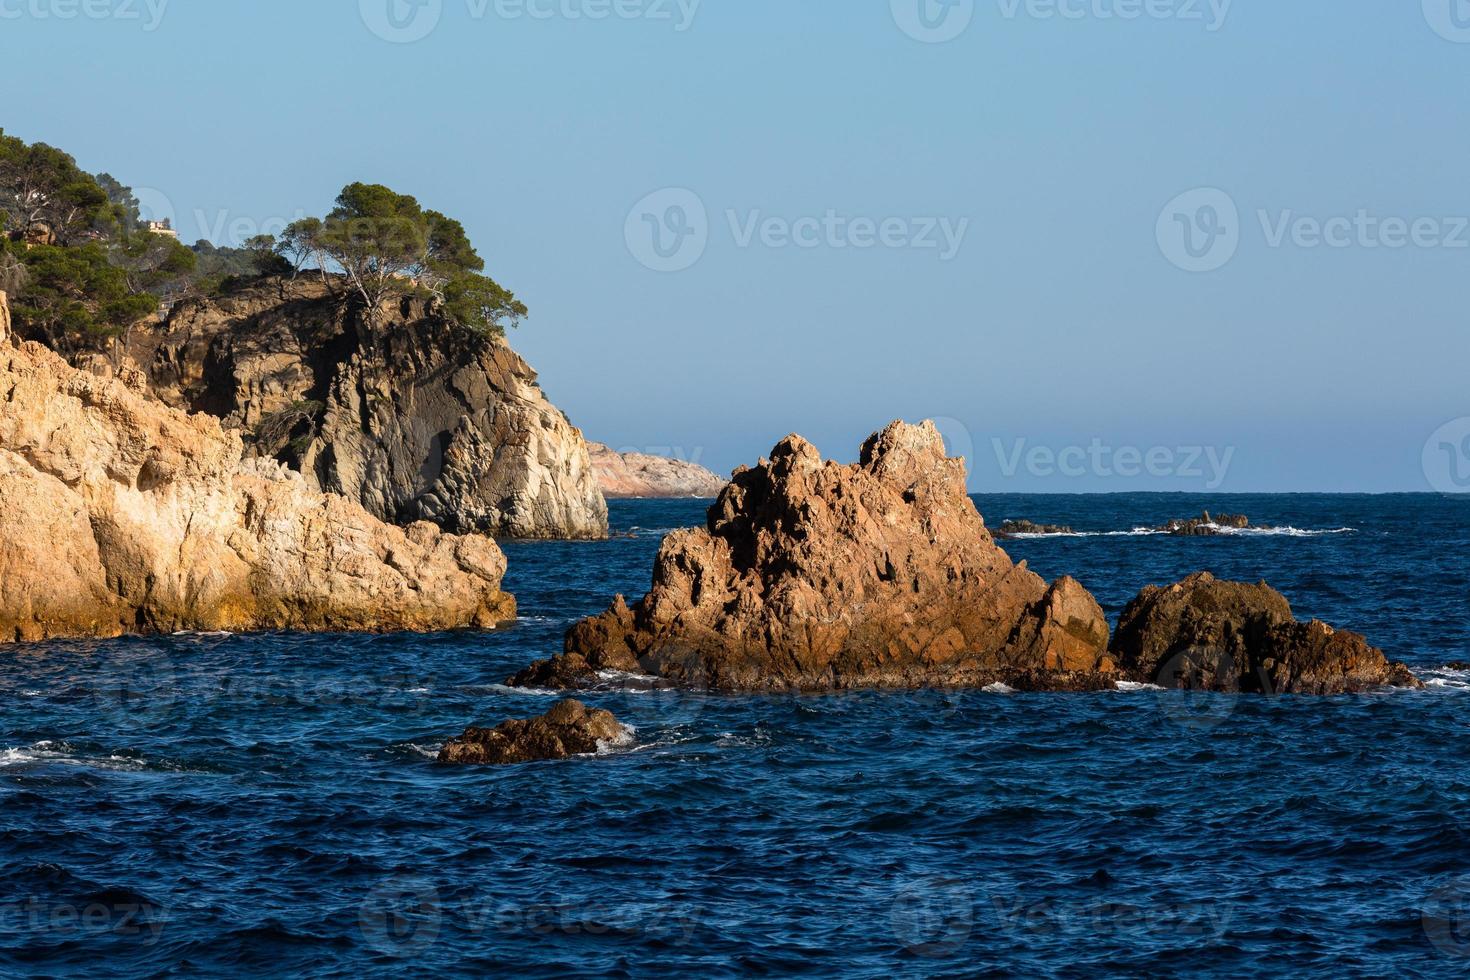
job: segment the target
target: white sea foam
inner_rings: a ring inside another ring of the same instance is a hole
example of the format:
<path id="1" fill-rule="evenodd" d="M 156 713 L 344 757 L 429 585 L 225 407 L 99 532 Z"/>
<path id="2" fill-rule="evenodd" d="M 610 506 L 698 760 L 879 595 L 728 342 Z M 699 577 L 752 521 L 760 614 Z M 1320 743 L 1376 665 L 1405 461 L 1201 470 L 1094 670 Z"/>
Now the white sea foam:
<path id="1" fill-rule="evenodd" d="M 139 771 L 146 768 L 146 763 L 139 758 L 116 755 L 90 756 L 77 752 L 70 743 L 45 740 L 26 747 L 9 747 L 0 749 L 0 767 L 5 767 L 34 764 L 58 764 L 119 771 Z"/>
<path id="2" fill-rule="evenodd" d="M 601 756 L 621 753 L 629 750 L 636 745 L 637 727 L 624 723 L 618 723 L 622 733 L 615 740 L 598 740 L 596 755 Z"/>
<path id="3" fill-rule="evenodd" d="M 998 694 L 1012 694 L 1016 693 L 1015 689 L 1003 683 L 998 682 L 986 686 L 981 690 L 985 693 Z"/>
<path id="4" fill-rule="evenodd" d="M 1152 691 L 1162 691 L 1166 689 L 1158 685 L 1152 684 L 1128 681 L 1116 681 L 1116 689 L 1121 692 Z"/>
<path id="5" fill-rule="evenodd" d="M 1213 524 L 1204 526 L 1223 536 L 1260 537 L 1310 537 L 1357 533 L 1357 528 L 1344 527 L 1331 529 L 1302 529 L 1291 526 L 1252 528 L 1233 528 Z M 1018 533 L 1007 536 L 1013 539 L 1086 538 L 1099 537 L 1139 537 L 1166 536 L 1168 532 L 1155 528 L 1137 527 L 1130 530 L 1069 532 L 1065 533 Z"/>
<path id="6" fill-rule="evenodd" d="M 503 684 L 497 683 L 488 685 L 467 687 L 462 690 L 468 693 L 492 693 L 522 696 L 551 697 L 566 697 L 568 692 L 559 690 L 529 687 L 514 687 Z"/>
<path id="7" fill-rule="evenodd" d="M 1438 668 L 1423 668 L 1413 672 L 1425 683 L 1427 688 L 1449 691 L 1470 691 L 1470 670 L 1463 670 L 1446 667 Z"/>

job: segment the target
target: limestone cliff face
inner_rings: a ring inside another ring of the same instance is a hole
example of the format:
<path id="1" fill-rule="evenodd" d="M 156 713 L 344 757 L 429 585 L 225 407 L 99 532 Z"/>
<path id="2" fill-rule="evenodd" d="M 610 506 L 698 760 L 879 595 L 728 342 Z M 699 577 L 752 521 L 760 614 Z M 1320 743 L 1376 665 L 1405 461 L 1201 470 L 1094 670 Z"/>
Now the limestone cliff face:
<path id="1" fill-rule="evenodd" d="M 708 469 L 691 462 L 636 452 L 618 452 L 601 443 L 589 443 L 592 464 L 604 496 L 611 499 L 674 498 L 713 498 L 719 495 L 726 481 Z"/>
<path id="2" fill-rule="evenodd" d="M 241 437 L 212 418 L 171 409 L 143 393 L 141 376 L 132 376 L 134 387 L 75 369 L 37 343 L 11 345 L 4 296 L 0 293 L 0 641 L 195 629 L 417 630 L 492 625 L 514 617 L 514 601 L 499 589 L 506 559 L 490 538 L 453 536 L 426 522 L 402 529 L 382 524 L 354 502 L 315 491 L 299 476 L 267 460 L 243 460 Z"/>
<path id="3" fill-rule="evenodd" d="M 210 413 L 242 433 L 248 454 L 279 460 L 302 474 L 310 487 L 352 498 L 381 520 L 405 525 L 425 519 L 451 532 L 481 532 L 503 537 L 597 539 L 607 536 L 607 511 L 582 435 L 542 393 L 535 373 L 502 339 L 481 337 L 446 325 L 419 300 L 405 300 L 383 310 L 381 328 L 371 332 L 342 298 L 318 279 L 305 276 L 295 281 L 266 280 L 215 300 L 190 300 L 174 308 L 166 323 L 134 329 L 126 342 L 126 361 L 142 369 L 154 394 L 175 407 Z"/>

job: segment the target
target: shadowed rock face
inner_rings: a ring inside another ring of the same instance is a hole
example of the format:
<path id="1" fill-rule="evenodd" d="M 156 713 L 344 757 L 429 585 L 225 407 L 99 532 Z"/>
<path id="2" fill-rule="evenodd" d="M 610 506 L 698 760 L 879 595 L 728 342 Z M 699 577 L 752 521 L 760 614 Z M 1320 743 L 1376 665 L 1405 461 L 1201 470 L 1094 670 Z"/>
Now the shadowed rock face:
<path id="1" fill-rule="evenodd" d="M 1208 573 L 1198 573 L 1170 587 L 1147 587 L 1123 612 L 1111 649 L 1123 671 L 1168 688 L 1283 694 L 1329 694 L 1359 692 L 1386 685 L 1421 686 L 1404 665 L 1391 662 L 1359 634 L 1335 630 L 1320 621 L 1297 622 L 1285 597 L 1266 585 L 1219 581 Z"/>
<path id="2" fill-rule="evenodd" d="M 462 736 L 447 743 L 438 758 L 439 763 L 471 765 L 500 765 L 563 759 L 573 756 L 595 753 L 600 747 L 626 741 L 628 732 L 609 711 L 589 709 L 579 701 L 565 699 L 540 718 L 507 721 L 493 729 L 469 728 Z"/>
<path id="3" fill-rule="evenodd" d="M 380 520 L 404 525 L 425 519 L 446 530 L 526 538 L 605 538 L 608 515 L 582 435 L 540 391 L 534 371 L 503 341 L 448 326 L 418 300 L 396 302 L 382 311 L 382 327 L 373 334 L 349 306 L 316 278 L 305 276 L 295 281 L 266 280 L 215 300 L 190 300 L 177 306 L 164 324 L 134 328 L 126 343 L 126 358 L 144 372 L 153 393 L 172 406 L 211 414 L 242 433 L 249 454 L 275 459 L 302 473 L 312 488 L 353 498 Z"/>
<path id="4" fill-rule="evenodd" d="M 141 392 L 142 378 L 132 374 L 133 387 L 72 368 L 54 353 L 32 342 L 14 346 L 0 339 L 0 641 L 196 629 L 417 630 L 485 626 L 514 617 L 514 601 L 499 589 L 506 561 L 492 539 L 449 535 L 427 522 L 401 529 L 383 524 L 353 502 L 314 491 L 297 475 L 268 460 L 242 460 L 241 440 L 211 417 L 175 411 Z"/>
<path id="5" fill-rule="evenodd" d="M 512 681 L 522 685 L 574 687 L 587 683 L 599 669 L 654 674 L 678 685 L 725 690 L 821 690 L 942 685 L 977 686 L 1026 678 L 1029 688 L 1079 686 L 1108 671 L 1106 619 L 1094 599 L 1071 578 L 1048 585 L 997 547 L 967 493 L 963 461 L 946 457 L 941 437 L 930 422 L 917 426 L 895 423 L 866 441 L 858 464 L 825 463 L 807 441 L 792 435 L 775 447 L 768 462 L 737 472 L 708 514 L 707 527 L 669 534 L 659 551 L 650 592 L 631 608 L 620 597 L 606 613 L 579 623 L 568 635 L 565 656 L 535 665 Z"/>

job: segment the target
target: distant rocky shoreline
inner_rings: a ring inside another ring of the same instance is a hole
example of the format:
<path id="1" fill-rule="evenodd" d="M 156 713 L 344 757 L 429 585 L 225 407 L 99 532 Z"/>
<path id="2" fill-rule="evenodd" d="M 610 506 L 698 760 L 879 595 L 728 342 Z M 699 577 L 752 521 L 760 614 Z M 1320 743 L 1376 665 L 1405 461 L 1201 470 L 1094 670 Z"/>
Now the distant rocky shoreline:
<path id="1" fill-rule="evenodd" d="M 593 468 L 603 495 L 609 499 L 669 499 L 684 498 L 707 499 L 717 497 L 727 481 L 697 463 L 633 451 L 620 452 L 600 443 L 588 443 Z"/>

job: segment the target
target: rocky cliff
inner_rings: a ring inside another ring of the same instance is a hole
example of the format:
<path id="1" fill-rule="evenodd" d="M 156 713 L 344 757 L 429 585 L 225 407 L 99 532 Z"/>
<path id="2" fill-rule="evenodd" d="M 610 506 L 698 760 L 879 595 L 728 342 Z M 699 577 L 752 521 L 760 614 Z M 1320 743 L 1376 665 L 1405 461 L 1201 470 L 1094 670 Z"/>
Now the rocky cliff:
<path id="1" fill-rule="evenodd" d="M 604 496 L 611 499 L 674 498 L 715 498 L 722 490 L 726 481 L 708 469 L 691 462 L 637 452 L 619 452 L 599 443 L 588 443 L 592 464 Z"/>
<path id="2" fill-rule="evenodd" d="M 0 640 L 38 640 L 56 636 L 115 636 L 126 632 L 201 629 L 413 630 L 492 625 L 514 616 L 514 601 L 499 589 L 506 561 L 492 539 L 449 535 L 427 522 L 401 529 L 383 524 L 354 502 L 315 491 L 303 478 L 268 460 L 244 460 L 241 438 L 212 418 L 171 409 L 144 393 L 141 375 L 124 372 L 130 384 L 77 370 L 41 345 L 0 340 Z M 0 293 L 0 339 L 9 332 L 8 309 Z"/>
<path id="3" fill-rule="evenodd" d="M 402 300 L 383 310 L 379 329 L 369 329 L 338 290 L 310 275 L 294 281 L 268 278 L 217 299 L 191 299 L 174 307 L 166 322 L 134 328 L 124 344 L 124 361 L 142 370 L 153 393 L 174 407 L 210 413 L 242 433 L 248 454 L 279 460 L 302 474 L 311 488 L 350 497 L 381 520 L 404 525 L 425 519 L 451 532 L 482 532 L 504 537 L 597 539 L 607 536 L 606 506 L 581 434 L 541 392 L 535 372 L 500 338 L 485 337 L 447 325 L 421 300 Z"/>
<path id="4" fill-rule="evenodd" d="M 1107 623 L 1096 601 L 1071 578 L 1049 585 L 998 548 L 967 493 L 963 460 L 948 459 L 935 426 L 895 423 L 866 441 L 858 464 L 825 463 L 812 445 L 794 435 L 774 447 L 770 460 L 737 472 L 708 513 L 707 527 L 669 534 L 656 560 L 651 591 L 631 608 L 619 597 L 610 610 L 571 629 L 563 656 L 532 666 L 513 683 L 569 688 L 586 685 L 604 670 L 653 674 L 679 685 L 725 690 L 820 690 L 1004 683 L 1033 689 L 1111 686 Z"/>

